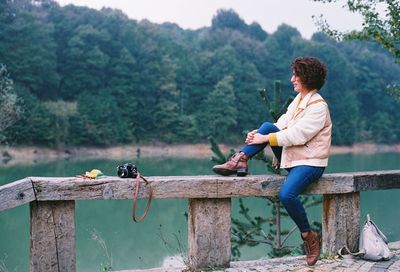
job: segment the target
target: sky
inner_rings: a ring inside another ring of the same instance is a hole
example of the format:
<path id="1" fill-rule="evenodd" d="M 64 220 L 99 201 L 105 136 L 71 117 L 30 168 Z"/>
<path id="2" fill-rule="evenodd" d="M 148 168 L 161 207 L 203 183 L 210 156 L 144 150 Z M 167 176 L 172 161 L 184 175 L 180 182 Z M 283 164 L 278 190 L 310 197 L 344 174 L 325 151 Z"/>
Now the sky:
<path id="1" fill-rule="evenodd" d="M 310 39 L 313 33 L 317 32 L 318 28 L 312 18 L 312 14 L 318 16 L 322 14 L 333 28 L 343 31 L 360 29 L 362 21 L 358 14 L 351 13 L 342 7 L 344 1 L 338 1 L 338 3 L 330 3 L 324 4 L 315 2 L 311 0 L 55 0 L 62 5 L 73 4 L 79 6 L 86 6 L 91 8 L 100 9 L 103 7 L 108 7 L 122 10 L 128 17 L 139 21 L 145 19 L 155 23 L 173 22 L 185 29 L 197 29 L 206 26 L 210 26 L 213 17 L 219 9 L 234 9 L 244 21 L 249 24 L 253 22 L 259 23 L 263 29 L 269 33 L 274 32 L 278 26 L 284 23 L 297 28 L 305 39 Z"/>

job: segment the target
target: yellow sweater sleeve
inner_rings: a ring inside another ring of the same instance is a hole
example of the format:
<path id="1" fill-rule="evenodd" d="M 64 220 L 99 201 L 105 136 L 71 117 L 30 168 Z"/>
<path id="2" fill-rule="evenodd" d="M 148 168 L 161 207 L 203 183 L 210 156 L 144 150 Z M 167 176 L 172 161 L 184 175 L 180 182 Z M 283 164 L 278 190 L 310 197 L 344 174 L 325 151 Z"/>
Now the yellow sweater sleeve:
<path id="1" fill-rule="evenodd" d="M 278 143 L 276 133 L 270 133 L 269 136 L 269 142 L 270 146 L 278 146 Z"/>

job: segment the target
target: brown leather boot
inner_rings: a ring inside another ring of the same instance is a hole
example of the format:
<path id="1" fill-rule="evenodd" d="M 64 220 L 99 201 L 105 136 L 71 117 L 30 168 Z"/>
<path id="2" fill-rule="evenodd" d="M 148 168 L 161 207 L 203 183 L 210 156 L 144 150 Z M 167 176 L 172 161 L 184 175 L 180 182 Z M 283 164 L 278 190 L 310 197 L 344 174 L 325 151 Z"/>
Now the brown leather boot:
<path id="1" fill-rule="evenodd" d="M 307 236 L 306 238 L 302 238 L 304 242 L 304 246 L 306 253 L 306 259 L 307 263 L 309 266 L 313 266 L 318 260 L 320 253 L 320 239 L 319 235 L 315 232 L 313 231 L 309 231 Z"/>
<path id="2" fill-rule="evenodd" d="M 215 165 L 212 170 L 217 174 L 225 176 L 234 175 L 232 174 L 237 174 L 237 176 L 246 176 L 248 173 L 248 166 L 247 162 L 249 158 L 245 153 L 241 152 L 236 152 L 227 162 L 223 163 L 225 164 Z"/>

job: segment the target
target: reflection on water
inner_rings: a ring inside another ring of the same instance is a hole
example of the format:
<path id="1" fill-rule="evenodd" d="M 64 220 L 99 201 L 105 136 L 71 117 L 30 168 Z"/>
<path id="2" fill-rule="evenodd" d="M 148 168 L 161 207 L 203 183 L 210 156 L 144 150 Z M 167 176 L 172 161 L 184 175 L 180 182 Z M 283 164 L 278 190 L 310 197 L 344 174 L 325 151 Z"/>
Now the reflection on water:
<path id="1" fill-rule="evenodd" d="M 156 199 L 153 203 L 146 219 L 138 224 L 131 222 L 131 200 L 110 200 L 76 201 L 76 227 L 77 267 L 78 271 L 98 271 L 110 264 L 115 270 L 156 267 L 161 266 L 164 257 L 186 252 L 187 236 L 187 199 Z M 29 271 L 29 206 L 25 205 L 0 213 L 0 267 L 3 261 L 9 271 Z M 4 167 L 0 168 L 0 185 L 29 176 L 74 176 L 95 168 L 102 170 L 107 175 L 115 175 L 116 166 L 125 161 L 97 160 L 59 160 L 51 163 Z M 361 198 L 362 222 L 367 211 L 391 241 L 400 240 L 400 232 L 396 228 L 400 223 L 400 218 L 394 214 L 400 203 L 400 190 L 383 191 L 362 193 Z M 212 163 L 206 159 L 152 158 L 142 158 L 134 162 L 144 176 L 179 175 L 205 175 L 212 174 L 210 170 Z M 326 173 L 393 169 L 400 169 L 399 154 L 387 154 L 369 155 L 332 155 Z M 265 199 L 257 198 L 247 198 L 243 200 L 250 209 L 252 215 L 268 216 L 270 212 Z M 255 259 L 267 256 L 269 246 L 261 245 L 253 248 L 245 248 L 242 253 L 242 259 Z M 251 161 L 250 172 L 254 174 L 266 174 L 265 166 L 257 161 Z M 307 210 L 310 220 L 321 221 L 321 207 L 313 207 Z M 238 212 L 238 200 L 234 199 L 231 212 L 235 218 L 240 218 Z M 300 241 L 296 234 L 288 241 L 292 245 L 297 245 Z M 290 229 L 294 224 L 289 220 L 283 220 L 284 228 Z M 146 200 L 139 200 L 139 212 L 143 208 Z"/>

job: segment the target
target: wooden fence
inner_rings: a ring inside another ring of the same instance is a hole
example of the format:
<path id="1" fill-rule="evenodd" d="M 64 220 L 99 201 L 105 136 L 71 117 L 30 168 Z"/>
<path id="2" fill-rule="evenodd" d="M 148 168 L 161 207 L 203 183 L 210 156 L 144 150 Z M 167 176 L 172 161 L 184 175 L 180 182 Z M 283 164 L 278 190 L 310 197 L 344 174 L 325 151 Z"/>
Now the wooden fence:
<path id="1" fill-rule="evenodd" d="M 74 177 L 29 177 L 0 187 L 0 212 L 30 202 L 30 271 L 76 271 L 75 228 L 75 201 L 97 199 L 132 199 L 135 187 L 135 180 L 110 177 L 93 180 Z M 225 267 L 229 266 L 231 255 L 231 198 L 236 197 L 255 197 L 276 196 L 285 177 L 275 175 L 253 175 L 246 177 L 193 176 L 180 176 L 148 177 L 149 182 L 153 185 L 155 198 L 189 198 L 188 211 L 188 253 L 190 266 L 192 270 L 212 266 Z M 324 175 L 319 182 L 309 187 L 305 194 L 323 194 L 322 227 L 323 252 L 328 255 L 334 255 L 339 247 L 346 244 L 354 251 L 358 246 L 360 211 L 360 192 L 365 191 L 400 188 L 400 170 L 329 174 Z M 139 198 L 148 197 L 148 188 L 143 185 L 139 193 Z"/>

